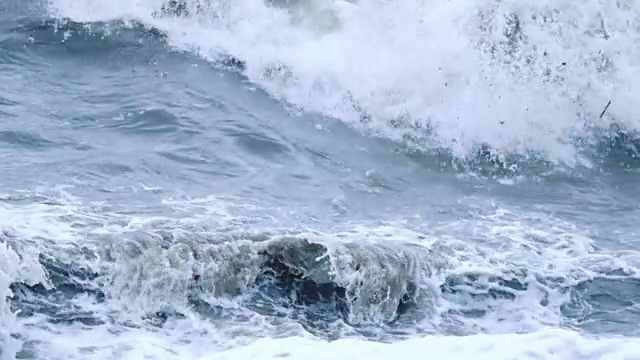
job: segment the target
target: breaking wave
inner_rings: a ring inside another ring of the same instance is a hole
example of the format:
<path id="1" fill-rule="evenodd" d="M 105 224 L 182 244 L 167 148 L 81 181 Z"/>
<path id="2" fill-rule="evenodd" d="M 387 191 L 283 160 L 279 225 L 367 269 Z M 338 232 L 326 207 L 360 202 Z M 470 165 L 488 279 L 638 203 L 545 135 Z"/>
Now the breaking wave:
<path id="1" fill-rule="evenodd" d="M 200 342 L 207 352 L 239 346 L 264 336 L 279 338 L 309 333 L 330 340 L 352 337 L 391 342 L 426 334 L 460 335 L 542 332 L 546 326 L 580 328 L 593 333 L 608 333 L 607 322 L 616 322 L 615 333 L 637 335 L 637 288 L 640 259 L 635 251 L 599 250 L 586 235 L 572 225 L 540 213 L 515 215 L 504 209 L 474 216 L 473 222 L 430 224 L 414 229 L 406 223 L 353 224 L 331 231 L 271 229 L 220 209 L 199 220 L 150 217 L 134 217 L 104 208 L 29 197 L 20 200 L 21 206 L 4 208 L 2 214 L 12 225 L 1 234 L 0 289 L 8 301 L 0 303 L 4 354 L 18 353 L 22 357 L 34 357 L 50 348 L 58 354 L 111 351 L 113 345 L 101 343 L 100 333 L 119 333 L 118 341 L 128 341 L 124 334 L 138 334 L 131 341 L 167 338 L 171 352 L 184 347 L 180 336 L 189 336 L 190 342 Z M 69 344 L 65 336 L 86 334 L 80 343 Z M 198 206 L 223 205 L 219 200 L 199 200 Z M 70 333 L 61 338 L 51 337 L 52 329 Z M 162 349 L 164 345 L 152 343 L 150 349 Z"/>
<path id="2" fill-rule="evenodd" d="M 625 1 L 604 5 L 595 0 L 579 5 L 565 1 L 529 3 L 487 0 L 468 4 L 443 2 L 369 0 L 365 1 L 249 1 L 199 0 L 130 2 L 50 0 L 49 9 L 54 16 L 85 24 L 114 21 L 133 22 L 163 34 L 168 44 L 176 49 L 188 50 L 220 64 L 232 65 L 275 97 L 303 110 L 317 112 L 340 119 L 353 126 L 409 144 L 412 148 L 436 150 L 456 159 L 487 158 L 505 168 L 515 165 L 511 159 L 520 157 L 591 166 L 605 159 L 619 165 L 618 156 L 624 155 L 623 166 L 636 167 L 638 123 L 632 110 L 637 98 L 638 45 L 640 38 L 639 10 L 635 2 Z M 609 144 L 593 158 L 588 154 L 604 144 Z"/>
<path id="3" fill-rule="evenodd" d="M 300 326 L 320 337 L 334 339 L 351 333 L 386 341 L 407 337 L 419 331 L 459 334 L 511 331 L 512 327 L 536 329 L 543 325 L 588 326 L 606 313 L 606 318 L 638 316 L 634 307 L 640 300 L 631 290 L 638 283 L 633 254 L 624 262 L 596 252 L 581 261 L 596 262 L 586 268 L 574 267 L 566 275 L 559 269 L 539 269 L 506 262 L 497 263 L 495 268 L 482 270 L 471 251 L 486 251 L 472 246 L 465 249 L 454 242 L 427 244 L 403 241 L 332 240 L 331 236 L 304 236 L 240 235 L 210 243 L 162 238 L 155 234 L 140 234 L 119 239 L 97 254 L 84 254 L 102 260 L 99 270 L 78 262 L 67 264 L 41 253 L 39 261 L 47 275 L 45 282 L 35 283 L 14 280 L 11 284 L 12 309 L 27 318 L 41 313 L 51 323 L 81 323 L 87 326 L 99 326 L 115 322 L 136 324 L 142 321 L 159 327 L 172 318 L 183 318 L 193 312 L 222 323 L 240 325 L 252 316 L 296 320 Z M 77 306 L 78 297 L 92 299 L 93 306 Z M 509 317 L 504 329 L 496 325 L 496 317 Z M 116 304 L 120 319 L 103 310 Z M 466 257 L 474 259 L 469 269 L 461 265 Z M 607 311 L 613 304 L 621 309 L 614 314 Z M 637 334 L 637 329 L 629 328 L 629 334 Z M 614 295 L 610 290 L 614 288 L 621 289 Z"/>

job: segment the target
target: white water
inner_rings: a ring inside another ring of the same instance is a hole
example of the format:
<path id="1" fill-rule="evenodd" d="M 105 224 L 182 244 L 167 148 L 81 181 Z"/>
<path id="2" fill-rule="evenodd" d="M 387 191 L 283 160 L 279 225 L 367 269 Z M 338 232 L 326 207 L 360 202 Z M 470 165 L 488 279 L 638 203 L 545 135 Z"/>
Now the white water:
<path id="1" fill-rule="evenodd" d="M 280 358 L 291 359 L 326 360 L 338 358 L 351 360 L 364 359 L 380 360 L 398 358 L 407 359 L 422 356 L 437 360 L 452 359 L 504 360 L 547 359 L 585 360 L 608 359 L 639 359 L 640 344 L 637 339 L 613 339 L 596 341 L 582 338 L 568 331 L 545 329 L 533 334 L 519 335 L 512 334 L 502 335 L 478 335 L 466 337 L 453 337 L 433 336 L 391 344 L 373 343 L 364 343 L 360 341 L 347 339 L 329 343 L 307 339 L 260 340 L 247 347 L 235 349 L 205 358 L 212 360 L 235 359 L 275 359 Z"/>
<path id="2" fill-rule="evenodd" d="M 284 319 L 275 322 L 255 313 L 235 321 L 202 318 L 185 305 L 185 284 L 192 275 L 192 269 L 200 267 L 213 282 L 229 279 L 228 269 L 220 266 L 227 261 L 245 261 L 247 270 L 251 265 L 248 241 L 235 240 L 224 245 L 179 242 L 165 249 L 140 241 L 135 242 L 137 250 L 132 253 L 115 250 L 131 231 L 152 234 L 159 229 L 194 238 L 199 228 L 207 234 L 209 227 L 226 228 L 238 216 L 229 212 L 222 200 L 213 198 L 167 204 L 181 208 L 197 206 L 203 213 L 199 216 L 181 219 L 133 217 L 112 213 L 98 204 L 80 204 L 70 199 L 60 198 L 45 204 L 13 207 L 3 204 L 0 226 L 13 236 L 5 237 L 0 254 L 1 295 L 5 296 L 11 281 L 48 283 L 34 255 L 40 252 L 52 254 L 62 262 L 75 261 L 111 274 L 104 290 L 109 294 L 107 303 L 97 303 L 89 297 L 79 296 L 72 301 L 74 305 L 103 317 L 116 315 L 118 322 L 88 328 L 79 324 L 52 324 L 40 316 L 19 320 L 8 312 L 8 302 L 0 303 L 4 358 L 11 360 L 13 352 L 21 347 L 23 340 L 6 341 L 9 332 L 36 342 L 36 353 L 49 359 L 234 359 L 307 358 L 312 354 L 354 359 L 382 359 L 428 353 L 438 360 L 455 354 L 461 358 L 522 359 L 532 358 L 543 359 L 637 359 L 640 338 L 605 339 L 589 338 L 572 331 L 555 329 L 561 322 L 558 306 L 565 300 L 562 294 L 550 294 L 550 306 L 540 306 L 540 288 L 533 286 L 512 302 L 497 302 L 492 312 L 480 319 L 472 319 L 457 325 L 473 333 L 485 333 L 468 336 L 418 335 L 411 339 L 388 345 L 352 338 L 331 343 L 315 338 L 294 321 Z M 411 230 L 409 224 L 392 221 L 386 224 L 362 224 L 332 231 L 308 231 L 304 237 L 326 241 L 392 241 L 417 242 L 445 258 L 443 272 L 434 276 L 434 283 L 440 283 L 444 274 L 463 273 L 470 270 L 492 274 L 524 267 L 543 275 L 564 276 L 575 280 L 589 278 L 592 274 L 614 269 L 637 270 L 640 263 L 637 253 L 601 253 L 593 249 L 590 238 L 571 225 L 539 213 L 515 215 L 502 208 L 492 209 L 485 203 L 486 215 L 476 217 L 471 225 L 465 219 L 459 223 L 431 224 L 423 231 Z M 140 320 L 143 315 L 168 305 L 184 313 L 188 317 L 170 321 L 161 328 L 147 326 Z M 417 331 L 438 332 L 451 324 L 436 315 L 416 325 Z M 195 246 L 196 250 L 217 259 L 185 257 L 185 246 Z M 442 299 L 435 299 L 438 314 L 457 306 Z M 83 259 L 79 248 L 89 249 L 98 258 Z M 213 295 L 207 301 L 233 304 L 234 299 L 217 299 Z M 140 327 L 122 326 L 125 321 Z M 501 251 L 490 251 L 497 246 Z"/>
<path id="3" fill-rule="evenodd" d="M 553 158 L 571 161 L 575 155 L 569 140 L 574 133 L 583 134 L 584 119 L 576 114 L 582 111 L 595 119 L 610 98 L 614 101 L 604 122 L 611 118 L 637 129 L 632 106 L 640 100 L 639 72 L 639 3 L 585 1 L 578 5 L 568 1 L 526 3 L 515 1 L 363 1 L 354 5 L 327 1 L 331 15 L 298 14 L 309 23 L 295 25 L 284 9 L 265 6 L 257 1 L 210 2 L 209 12 L 196 20 L 153 17 L 162 2 L 151 0 L 50 0 L 52 13 L 78 21 L 102 21 L 120 18 L 138 20 L 167 32 L 171 45 L 214 59 L 225 52 L 247 62 L 247 76 L 272 94 L 305 109 L 332 115 L 352 124 L 361 124 L 352 102 L 373 118 L 367 126 L 388 136 L 396 136 L 386 121 L 403 115 L 407 123 L 431 124 L 436 130 L 436 140 L 464 156 L 478 141 L 507 150 L 540 150 Z M 78 326 L 54 326 L 38 320 L 20 321 L 10 313 L 5 299 L 10 281 L 47 282 L 36 260 L 37 251 L 78 248 L 93 231 L 114 234 L 132 230 L 151 231 L 145 224 L 168 219 L 112 218 L 107 214 L 93 214 L 63 201 L 63 206 L 3 207 L 0 225 L 15 232 L 18 242 L 0 244 L 0 331 L 5 357 L 10 359 L 22 341 L 8 339 L 8 332 L 24 334 L 39 342 L 37 349 L 52 359 L 104 359 L 177 358 L 185 359 L 310 358 L 310 354 L 357 359 L 428 354 L 436 359 L 448 357 L 499 359 L 503 358 L 594 359 L 639 359 L 640 339 L 589 339 L 575 332 L 546 328 L 560 323 L 557 307 L 542 308 L 536 290 L 474 326 L 491 334 L 462 337 L 429 335 L 389 345 L 377 344 L 354 338 L 326 344 L 292 324 L 271 324 L 257 317 L 240 327 L 227 329 L 192 315 L 163 329 L 98 327 L 90 330 Z M 429 230 L 423 245 L 432 246 L 449 255 L 457 272 L 472 268 L 495 272 L 498 268 L 525 267 L 559 275 L 574 274 L 577 279 L 603 268 L 634 267 L 639 261 L 611 254 L 595 254 L 589 238 L 578 230 L 538 213 L 531 217 L 544 219 L 537 227 L 515 222 L 508 212 L 498 210 L 475 223 L 472 233 L 482 241 L 470 243 L 464 228 L 469 224 L 449 224 Z M 150 284 L 165 284 L 176 277 L 188 278 L 183 269 L 162 268 L 175 255 L 171 251 L 150 254 L 147 260 L 155 263 L 140 265 L 135 275 L 127 262 L 105 265 L 114 275 L 114 293 L 147 275 Z M 77 305 L 100 312 L 115 311 L 122 317 L 139 318 L 145 307 L 155 307 L 172 296 L 158 299 L 151 285 L 132 298 L 113 299 L 106 308 L 78 298 Z M 512 58 L 492 58 L 478 43 L 499 43 L 506 25 L 505 14 L 519 14 L 528 44 Z M 359 241 L 371 238 L 417 239 L 399 222 L 382 229 L 366 223 L 346 232 L 321 234 Z M 82 220 L 87 215 L 101 225 L 81 232 L 68 226 L 69 213 Z M 590 62 L 600 50 L 614 65 L 609 71 L 600 71 Z M 282 76 L 266 76 L 273 65 L 284 65 L 290 71 Z M 500 253 L 487 251 L 482 242 L 492 238 L 502 246 Z M 271 336 L 296 336 L 278 340 L 265 338 L 246 346 L 257 332 Z M 486 13 L 487 29 L 479 31 L 478 9 Z M 540 14 L 551 13 L 558 8 L 555 20 L 543 25 Z M 598 33 L 604 20 L 608 40 Z M 553 239 L 556 247 L 533 239 Z M 533 62 L 525 67 L 527 56 L 533 56 Z M 221 15 L 214 22 L 210 15 L 215 12 Z M 53 243 L 40 244 L 41 236 Z"/>
<path id="4" fill-rule="evenodd" d="M 570 0 L 526 2 L 516 0 L 446 1 L 409 0 L 299 1 L 291 9 L 267 5 L 257 0 L 187 0 L 188 7 L 205 9 L 190 18 L 178 19 L 154 15 L 162 5 L 162 0 L 49 0 L 53 15 L 79 21 L 130 19 L 139 21 L 166 32 L 170 44 L 214 60 L 225 53 L 246 62 L 246 75 L 273 95 L 304 109 L 335 116 L 348 123 L 360 125 L 362 111 L 371 118 L 366 127 L 393 138 L 403 133 L 389 127 L 389 120 L 435 129 L 435 143 L 465 157 L 477 144 L 484 143 L 503 151 L 538 151 L 553 159 L 571 163 L 577 159 L 571 137 L 589 137 L 585 125 L 605 126 L 614 119 L 633 131 L 640 128 L 633 107 L 640 99 L 640 3 L 632 0 L 613 1 L 585 0 L 577 4 Z M 609 100 L 613 102 L 603 119 L 597 118 Z M 520 31 L 514 31 L 514 16 L 518 17 Z M 516 46 L 513 42 L 519 35 L 505 36 L 505 32 L 521 34 Z M 409 130 L 416 137 L 421 131 Z"/>

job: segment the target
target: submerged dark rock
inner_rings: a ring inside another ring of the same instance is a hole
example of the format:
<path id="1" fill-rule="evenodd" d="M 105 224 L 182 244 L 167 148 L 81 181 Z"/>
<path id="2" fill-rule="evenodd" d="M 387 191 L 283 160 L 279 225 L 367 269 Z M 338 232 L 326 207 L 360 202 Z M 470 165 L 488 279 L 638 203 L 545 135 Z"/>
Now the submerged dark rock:
<path id="1" fill-rule="evenodd" d="M 310 306 L 320 304 L 329 305 L 348 323 L 353 311 L 381 311 L 382 308 L 375 306 L 385 301 L 379 300 L 378 289 L 370 290 L 372 285 L 361 282 L 355 283 L 340 281 L 336 276 L 336 272 L 331 263 L 327 247 L 323 245 L 299 239 L 288 239 L 272 243 L 259 253 L 263 259 L 261 266 L 262 270 L 256 281 L 259 285 L 267 283 L 282 290 L 294 305 Z M 418 286 L 412 281 L 403 277 L 397 278 L 389 275 L 381 268 L 380 278 L 388 280 L 392 283 L 381 282 L 380 286 L 388 288 L 382 292 L 386 292 L 393 287 L 402 289 L 402 294 L 392 294 L 391 297 L 399 299 L 393 309 L 393 318 L 407 311 L 415 301 Z M 363 261 L 359 264 L 356 256 L 353 265 L 354 272 L 368 265 Z M 356 306 L 371 306 L 371 309 L 361 309 Z M 361 251 L 375 251 L 375 249 L 360 248 Z M 401 282 L 401 286 L 396 285 Z"/>

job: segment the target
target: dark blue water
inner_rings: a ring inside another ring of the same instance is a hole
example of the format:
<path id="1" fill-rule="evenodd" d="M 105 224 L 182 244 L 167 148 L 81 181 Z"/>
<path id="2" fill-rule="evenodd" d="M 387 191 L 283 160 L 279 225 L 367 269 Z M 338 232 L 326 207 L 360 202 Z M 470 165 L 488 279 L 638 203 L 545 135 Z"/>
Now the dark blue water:
<path id="1" fill-rule="evenodd" d="M 463 158 L 442 149 L 415 145 L 422 134 L 410 141 L 385 136 L 371 128 L 329 117 L 279 99 L 250 80 L 241 59 L 210 62 L 194 52 L 175 50 L 163 32 L 138 22 L 124 23 L 117 19 L 87 22 L 51 17 L 45 4 L 10 1 L 0 6 L 0 280 L 0 358 L 167 358 L 158 349 L 161 342 L 177 356 L 192 357 L 207 343 L 210 352 L 257 338 L 309 334 L 326 339 L 353 337 L 371 340 L 395 341 L 424 334 L 462 335 L 536 332 L 547 326 L 571 329 L 585 335 L 637 337 L 640 318 L 640 283 L 637 278 L 639 215 L 637 140 L 632 130 L 619 127 L 589 133 L 589 143 L 574 143 L 589 165 L 557 162 L 539 154 L 502 153 L 485 144 Z"/>

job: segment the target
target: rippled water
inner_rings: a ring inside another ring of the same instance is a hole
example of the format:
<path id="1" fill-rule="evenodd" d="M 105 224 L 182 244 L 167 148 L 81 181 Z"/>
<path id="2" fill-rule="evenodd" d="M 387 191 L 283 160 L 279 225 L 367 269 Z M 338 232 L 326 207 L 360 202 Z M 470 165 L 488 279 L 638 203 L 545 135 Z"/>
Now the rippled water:
<path id="1" fill-rule="evenodd" d="M 318 357 L 386 358 L 428 352 L 436 358 L 459 358 L 640 359 L 640 295 L 638 230 L 638 123 L 635 108 L 639 90 L 640 9 L 634 2 L 600 3 L 480 1 L 475 4 L 410 1 L 203 1 L 10 0 L 0 5 L 0 326 L 0 358 L 53 359 L 229 358 Z"/>

